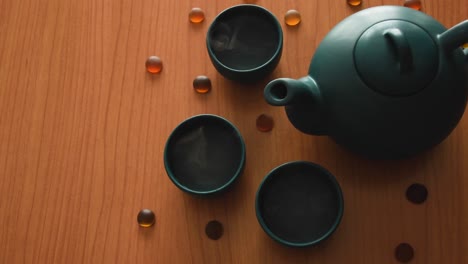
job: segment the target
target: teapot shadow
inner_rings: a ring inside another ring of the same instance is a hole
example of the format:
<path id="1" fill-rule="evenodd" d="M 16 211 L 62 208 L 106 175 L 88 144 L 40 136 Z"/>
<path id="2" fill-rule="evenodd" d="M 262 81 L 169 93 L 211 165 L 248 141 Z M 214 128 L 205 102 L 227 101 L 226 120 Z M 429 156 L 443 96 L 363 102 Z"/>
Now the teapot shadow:
<path id="1" fill-rule="evenodd" d="M 414 178 L 420 175 L 429 160 L 434 160 L 434 156 L 442 153 L 444 148 L 443 143 L 431 149 L 425 151 L 414 156 L 403 159 L 387 160 L 372 159 L 355 153 L 348 149 L 335 143 L 332 139 L 329 138 L 335 149 L 335 157 L 325 157 L 328 159 L 335 159 L 337 175 L 344 181 L 353 180 L 357 179 L 361 182 L 365 182 L 374 185 L 383 185 L 391 183 L 395 183 L 404 181 L 408 179 Z"/>

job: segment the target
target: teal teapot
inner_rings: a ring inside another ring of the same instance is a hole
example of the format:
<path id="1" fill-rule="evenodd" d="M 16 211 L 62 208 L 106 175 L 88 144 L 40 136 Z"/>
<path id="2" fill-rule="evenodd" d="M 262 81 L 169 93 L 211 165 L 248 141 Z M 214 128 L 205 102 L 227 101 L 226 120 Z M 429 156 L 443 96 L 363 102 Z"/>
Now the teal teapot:
<path id="1" fill-rule="evenodd" d="M 284 106 L 287 116 L 294 127 L 305 133 L 315 135 L 328 135 L 341 145 L 352 151 L 373 159 L 399 159 L 409 157 L 431 148 L 445 139 L 457 125 L 464 112 L 467 100 L 468 84 L 468 50 L 460 47 L 468 41 L 468 20 L 448 29 L 426 14 L 409 8 L 396 6 L 381 6 L 364 10 L 348 17 L 331 30 L 317 48 L 310 65 L 308 76 L 296 80 L 285 78 L 276 79 L 267 84 L 264 91 L 264 99 L 273 106 Z"/>

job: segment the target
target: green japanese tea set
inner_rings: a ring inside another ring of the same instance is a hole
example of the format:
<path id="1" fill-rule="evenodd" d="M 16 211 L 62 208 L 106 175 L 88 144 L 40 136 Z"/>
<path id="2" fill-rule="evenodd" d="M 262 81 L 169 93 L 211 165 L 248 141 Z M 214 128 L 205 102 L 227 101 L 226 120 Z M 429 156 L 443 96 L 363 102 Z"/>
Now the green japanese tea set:
<path id="1" fill-rule="evenodd" d="M 308 75 L 299 79 L 279 78 L 268 83 L 264 90 L 264 99 L 272 106 L 284 106 L 288 118 L 295 128 L 306 134 L 329 136 L 341 146 L 370 159 L 403 159 L 419 154 L 442 142 L 458 124 L 465 110 L 468 90 L 468 50 L 460 47 L 468 41 L 468 20 L 448 29 L 426 14 L 405 7 L 393 6 L 381 6 L 366 9 L 348 17 L 333 28 L 318 46 L 311 62 Z M 299 247 L 314 245 L 328 238 L 339 225 L 344 211 L 344 200 L 339 184 L 333 175 L 318 164 L 304 161 L 294 161 L 279 166 L 266 175 L 257 192 L 255 204 L 257 219 L 264 231 L 273 239 L 285 245 Z M 213 115 L 198 115 L 185 120 L 172 132 L 165 147 L 164 162 L 167 173 L 175 185 L 184 191 L 199 196 L 212 196 L 226 190 L 242 173 L 245 161 L 246 150 L 243 138 L 235 126 L 224 118 Z M 216 70 L 227 79 L 243 83 L 251 83 L 264 79 L 275 69 L 281 58 L 283 39 L 281 27 L 274 15 L 258 5 L 240 5 L 226 9 L 217 16 L 208 30 L 206 43 L 209 56 Z"/>

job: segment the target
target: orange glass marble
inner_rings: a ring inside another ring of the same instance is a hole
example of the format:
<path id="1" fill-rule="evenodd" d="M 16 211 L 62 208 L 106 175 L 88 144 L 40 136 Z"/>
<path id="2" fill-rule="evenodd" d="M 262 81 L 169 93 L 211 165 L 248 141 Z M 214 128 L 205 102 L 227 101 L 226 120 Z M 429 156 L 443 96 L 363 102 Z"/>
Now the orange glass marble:
<path id="1" fill-rule="evenodd" d="M 189 18 L 190 22 L 195 23 L 200 23 L 205 19 L 205 15 L 203 10 L 201 8 L 195 7 L 196 8 L 192 8 L 192 9 L 189 13 Z"/>
<path id="2" fill-rule="evenodd" d="M 155 74 L 161 73 L 163 66 L 162 60 L 159 57 L 155 56 L 150 56 L 146 61 L 145 65 L 148 72 Z"/>
<path id="3" fill-rule="evenodd" d="M 301 21 L 301 17 L 300 13 L 296 10 L 291 10 L 287 11 L 284 18 L 286 25 L 291 26 L 297 26 Z"/>
<path id="4" fill-rule="evenodd" d="M 261 131 L 262 132 L 268 132 L 272 130 L 274 126 L 274 122 L 272 118 L 272 117 L 269 116 L 264 114 L 261 114 L 261 115 L 257 117 L 256 124 L 257 130 Z"/>
<path id="5" fill-rule="evenodd" d="M 404 5 L 406 7 L 411 8 L 417 10 L 421 10 L 422 6 L 422 4 L 420 0 L 405 0 Z"/>
<path id="6" fill-rule="evenodd" d="M 347 0 L 347 3 L 351 6 L 357 6 L 361 5 L 362 1 L 360 0 Z"/>

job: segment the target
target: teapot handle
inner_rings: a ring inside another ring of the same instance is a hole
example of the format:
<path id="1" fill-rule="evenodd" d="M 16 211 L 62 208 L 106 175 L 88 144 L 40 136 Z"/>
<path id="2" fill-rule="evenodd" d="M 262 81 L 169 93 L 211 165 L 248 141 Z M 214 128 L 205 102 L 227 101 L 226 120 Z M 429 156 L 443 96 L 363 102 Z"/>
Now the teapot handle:
<path id="1" fill-rule="evenodd" d="M 445 32 L 439 35 L 438 36 L 439 41 L 441 46 L 445 49 L 446 52 L 451 52 L 456 49 L 461 47 L 463 44 L 468 43 L 468 20 L 466 20 L 462 22 L 445 31 Z M 465 54 L 468 54 L 466 51 L 465 50 Z"/>

